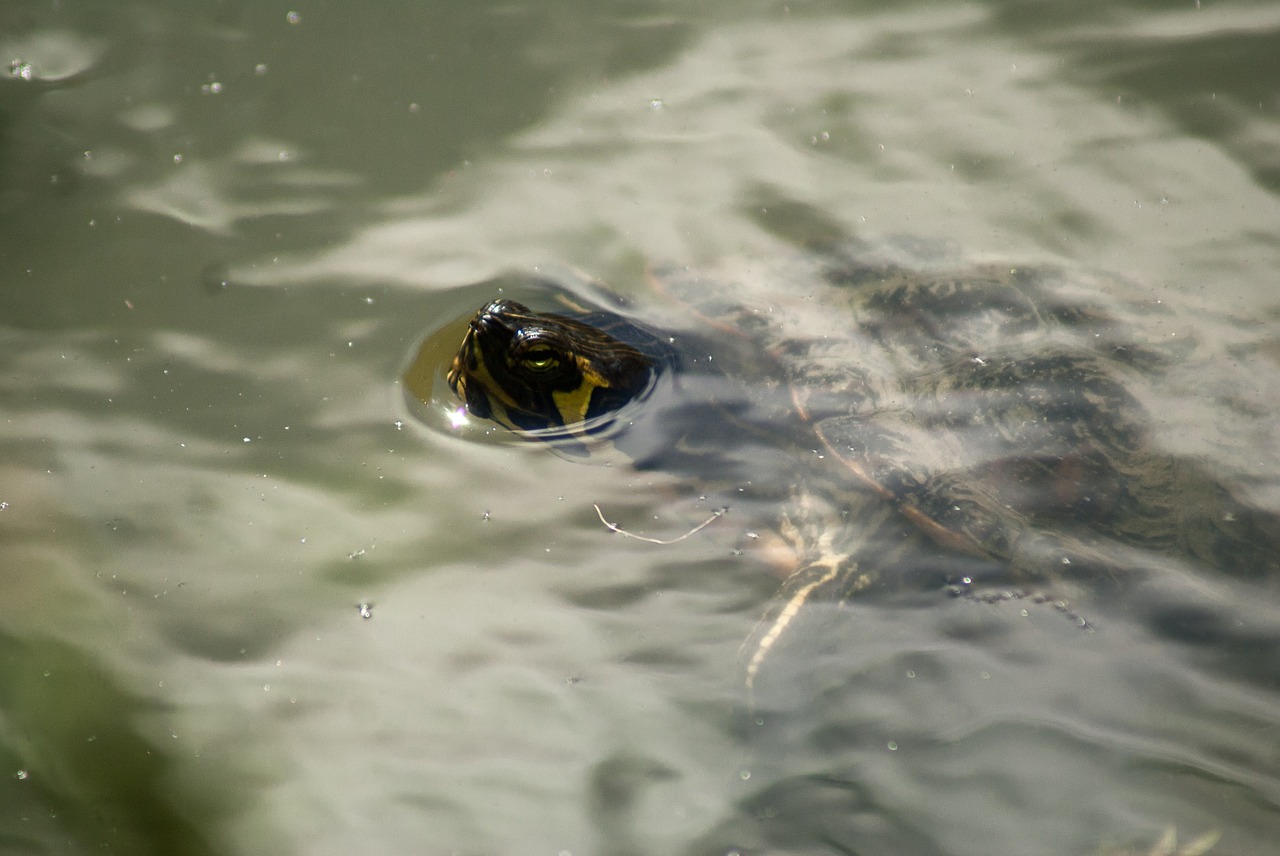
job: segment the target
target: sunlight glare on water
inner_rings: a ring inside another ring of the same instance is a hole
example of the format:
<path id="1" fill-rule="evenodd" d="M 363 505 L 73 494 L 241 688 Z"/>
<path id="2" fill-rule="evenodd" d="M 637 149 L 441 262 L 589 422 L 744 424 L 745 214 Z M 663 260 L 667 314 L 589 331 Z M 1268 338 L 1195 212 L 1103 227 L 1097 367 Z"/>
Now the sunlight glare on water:
<path id="1" fill-rule="evenodd" d="M 0 362 L 0 568 L 0 839 L 12 853 L 730 853 L 1059 854 L 1137 853 L 1222 832 L 1213 854 L 1270 854 L 1280 834 L 1280 601 L 1262 567 L 1213 574 L 1191 560 L 1135 556 L 1162 571 L 1091 580 L 1074 562 L 1051 597 L 969 598 L 989 568 L 956 560 L 957 597 L 926 566 L 909 594 L 814 605 L 751 698 L 741 651 L 785 574 L 801 469 L 840 478 L 839 462 L 744 440 L 749 476 L 704 483 L 677 469 L 554 453 L 466 414 L 443 380 L 471 313 L 527 276 L 608 287 L 681 346 L 708 331 L 655 294 L 656 271 L 711 271 L 735 285 L 761 324 L 799 310 L 838 342 L 852 322 L 794 286 L 796 246 L 841 232 L 929 265 L 1056 266 L 1071 272 L 1064 299 L 1116 308 L 1117 340 L 1142 343 L 1124 387 L 1152 420 L 1152 442 L 1175 470 L 1210 474 L 1235 503 L 1198 537 L 1266 525 L 1280 510 L 1277 98 L 1280 16 L 1270 4 L 923 4 L 881 9 L 833 3 L 502 3 L 275 6 L 142 2 L 104 12 L 72 3 L 0 11 Z M 726 505 L 732 512 L 692 537 L 662 545 L 616 536 L 592 508 L 617 526 L 668 541 Z"/>

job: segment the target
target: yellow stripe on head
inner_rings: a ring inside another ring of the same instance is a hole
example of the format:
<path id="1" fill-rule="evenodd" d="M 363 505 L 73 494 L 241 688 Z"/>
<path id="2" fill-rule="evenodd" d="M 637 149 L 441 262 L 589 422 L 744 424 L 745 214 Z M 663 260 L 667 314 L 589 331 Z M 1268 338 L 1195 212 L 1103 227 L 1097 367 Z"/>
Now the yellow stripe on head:
<path id="1" fill-rule="evenodd" d="M 590 360 L 584 357 L 575 355 L 574 359 L 578 368 L 582 374 L 584 379 L 584 384 L 588 384 L 593 388 L 599 387 L 608 388 L 613 385 L 603 376 L 594 369 Z"/>
<path id="2" fill-rule="evenodd" d="M 603 385 L 584 376 L 583 383 L 575 389 L 567 391 L 553 391 L 552 396 L 563 423 L 567 427 L 586 421 L 594 392 Z"/>
<path id="3" fill-rule="evenodd" d="M 590 360 L 581 356 L 575 356 L 575 361 L 582 375 L 582 382 L 576 389 L 565 391 L 553 391 L 552 396 L 564 425 L 568 427 L 586 420 L 594 393 L 598 389 L 611 387 L 609 381 L 594 369 Z"/>

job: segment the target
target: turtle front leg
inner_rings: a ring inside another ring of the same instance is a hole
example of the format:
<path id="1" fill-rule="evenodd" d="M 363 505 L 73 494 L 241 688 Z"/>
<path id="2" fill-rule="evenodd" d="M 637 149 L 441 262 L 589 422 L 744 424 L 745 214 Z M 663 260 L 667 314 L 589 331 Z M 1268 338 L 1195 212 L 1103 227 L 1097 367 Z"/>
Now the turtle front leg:
<path id="1" fill-rule="evenodd" d="M 752 692 L 757 677 L 766 659 L 779 641 L 793 626 L 806 605 L 817 600 L 841 602 L 872 585 L 878 578 L 877 571 L 861 569 L 852 552 L 841 548 L 850 546 L 846 531 L 834 509 L 808 491 L 801 489 L 796 491 L 790 509 L 780 521 L 779 534 L 791 547 L 797 559 L 797 565 L 780 587 L 771 607 L 740 649 L 744 662 L 745 685 Z"/>

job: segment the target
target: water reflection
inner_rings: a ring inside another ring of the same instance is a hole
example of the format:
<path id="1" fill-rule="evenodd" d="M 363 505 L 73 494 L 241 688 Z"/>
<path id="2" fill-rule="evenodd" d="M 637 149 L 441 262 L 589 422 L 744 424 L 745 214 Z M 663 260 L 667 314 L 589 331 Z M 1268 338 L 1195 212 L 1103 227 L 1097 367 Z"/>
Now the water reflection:
<path id="1" fill-rule="evenodd" d="M 94 656 L 55 639 L 0 634 L 0 709 L 4 709 L 5 741 L 0 750 L 5 773 L 0 784 L 6 824 L 0 838 L 11 852 L 43 852 L 50 842 L 57 841 L 71 853 L 107 847 L 123 852 L 190 854 L 196 856 L 220 852 L 211 830 L 221 821 L 242 811 L 246 801 L 244 793 L 230 787 L 227 768 L 213 759 L 198 798 L 204 815 L 197 823 L 189 817 L 189 805 L 174 786 L 185 776 L 168 745 L 179 739 L 164 724 L 172 712 L 130 692 Z"/>
<path id="2" fill-rule="evenodd" d="M 1262 527 L 1280 506 L 1277 421 L 1275 124 L 1262 69 L 1274 66 L 1274 13 L 1262 4 L 1169 7 L 987 3 L 866 9 L 855 4 L 492 2 L 360 6 L 141 3 L 99 9 L 64 3 L 0 8 L 0 558 L 7 689 L 0 707 L 0 837 L 30 851 L 101 847 L 160 852 L 686 852 L 697 842 L 810 852 L 1088 853 L 1105 839 L 1152 843 L 1170 822 L 1183 833 L 1222 827 L 1224 853 L 1270 853 L 1279 814 L 1274 600 L 1265 581 L 1207 570 L 1235 559 L 1124 555 L 1132 567 L 1168 561 L 1172 572 L 1085 581 L 1087 634 L 1046 603 L 948 598 L 938 577 L 1002 581 L 1002 566 L 939 548 L 895 512 L 862 548 L 905 589 L 809 610 L 757 690 L 760 716 L 746 718 L 738 652 L 778 585 L 765 527 L 794 502 L 787 485 L 831 483 L 831 460 L 743 432 L 718 439 L 705 425 L 770 426 L 790 402 L 706 373 L 665 401 L 668 429 L 632 432 L 630 454 L 585 466 L 479 428 L 455 430 L 396 382 L 420 340 L 490 299 L 463 286 L 563 261 L 636 295 L 655 265 L 736 263 L 752 282 L 803 233 L 911 234 L 946 239 L 974 255 L 1122 271 L 1101 289 L 1118 302 L 1152 291 L 1165 308 L 1128 319 L 1157 339 L 1196 343 L 1153 376 L 1139 365 L 1122 382 L 1152 418 L 1153 448 L 1226 488 L 1241 527 Z M 669 539 L 728 504 L 730 512 L 696 537 L 663 548 L 610 534 L 591 505 L 628 529 Z M 815 497 L 833 527 L 851 498 Z M 670 439 L 702 436 L 682 462 L 663 448 Z M 1081 506 L 1082 493 L 1042 496 L 1046 510 Z M 1200 519 L 1212 521 L 1218 495 L 1201 491 Z"/>

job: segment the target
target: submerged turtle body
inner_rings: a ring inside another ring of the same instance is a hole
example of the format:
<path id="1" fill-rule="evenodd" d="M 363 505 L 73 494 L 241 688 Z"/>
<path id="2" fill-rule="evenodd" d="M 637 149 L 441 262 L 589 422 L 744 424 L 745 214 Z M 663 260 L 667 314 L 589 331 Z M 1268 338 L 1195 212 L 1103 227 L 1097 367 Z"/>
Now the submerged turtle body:
<path id="1" fill-rule="evenodd" d="M 895 577 L 912 536 L 953 560 L 937 562 L 938 582 L 967 586 L 972 577 L 1050 590 L 1065 577 L 1122 581 L 1162 570 L 1185 576 L 1204 566 L 1251 578 L 1276 571 L 1280 542 L 1273 518 L 1242 505 L 1200 469 L 1160 450 L 1142 399 L 1152 378 L 1184 355 L 1171 318 L 1152 304 L 1141 313 L 1147 340 L 1103 305 L 1094 282 L 1057 271 L 1003 266 L 913 267 L 837 249 L 808 254 L 779 272 L 703 275 L 681 269 L 653 271 L 655 288 L 686 308 L 680 328 L 669 332 L 680 359 L 656 352 L 661 333 L 628 339 L 642 328 L 615 321 L 611 330 L 571 314 L 540 315 L 519 304 L 492 303 L 478 313 L 450 371 L 449 382 L 476 415 L 488 416 L 497 401 L 509 426 L 548 426 L 572 435 L 583 421 L 650 387 L 663 367 L 691 373 L 707 369 L 706 341 L 760 355 L 760 365 L 743 378 L 744 398 L 764 405 L 727 407 L 700 427 L 689 421 L 668 445 L 725 446 L 726 426 L 787 457 L 801 513 L 786 514 L 783 527 L 801 557 L 748 655 L 747 683 L 804 603 L 821 596 L 839 600 Z M 538 356 L 531 363 L 521 337 L 539 340 Z"/>
<path id="2" fill-rule="evenodd" d="M 1181 354 L 1158 339 L 1172 321 L 1152 305 L 1147 316 L 1155 330 L 1150 343 L 1091 301 L 1082 288 L 1057 271 L 1000 267 L 924 272 L 827 253 L 792 271 L 803 286 L 775 290 L 770 298 L 752 299 L 744 278 L 725 280 L 663 271 L 655 278 L 661 290 L 698 308 L 707 322 L 731 327 L 774 355 L 785 374 L 797 417 L 805 421 L 828 454 L 843 464 L 841 475 L 874 490 L 941 546 L 994 560 L 1027 574 L 1073 564 L 1114 569 L 1124 564 L 1116 549 L 1123 544 L 1168 554 L 1186 554 L 1218 567 L 1231 564 L 1223 549 L 1248 543 L 1248 513 L 1201 475 L 1155 447 L 1148 414 L 1135 391 Z M 1273 559 L 1260 566 L 1239 565 L 1231 570 L 1248 575 L 1274 568 Z"/>

